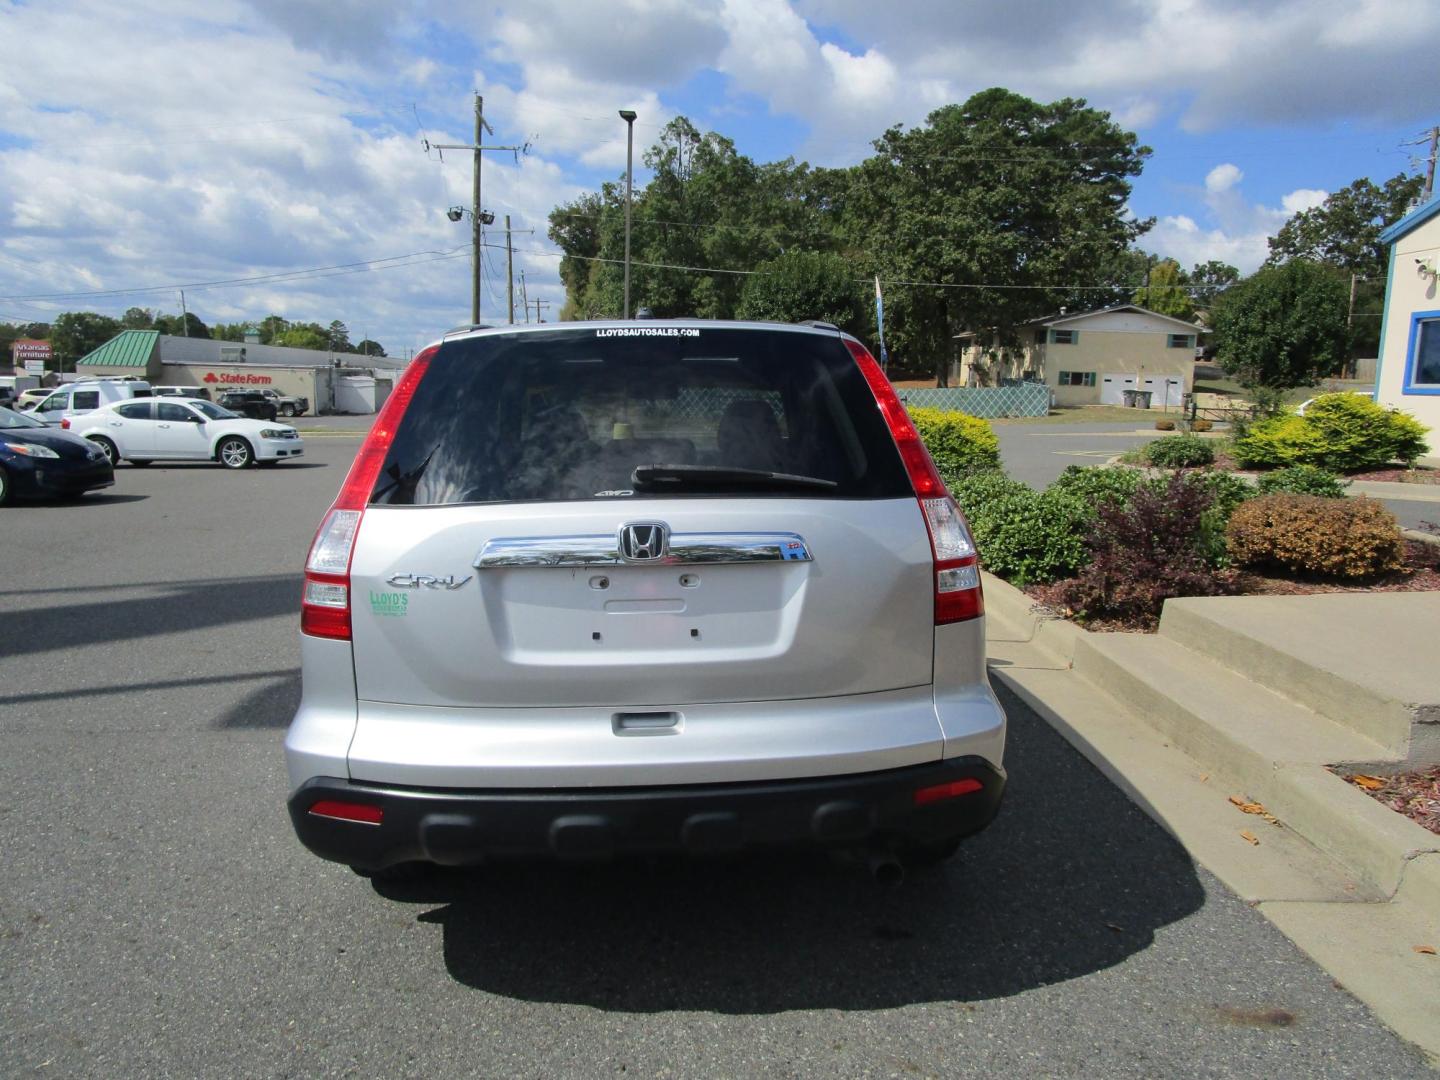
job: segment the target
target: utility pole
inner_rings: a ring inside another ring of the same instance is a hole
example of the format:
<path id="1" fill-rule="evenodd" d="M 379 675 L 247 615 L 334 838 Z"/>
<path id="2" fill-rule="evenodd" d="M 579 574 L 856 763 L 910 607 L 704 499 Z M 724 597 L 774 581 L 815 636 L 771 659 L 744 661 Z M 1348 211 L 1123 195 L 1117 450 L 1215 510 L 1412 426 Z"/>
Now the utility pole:
<path id="1" fill-rule="evenodd" d="M 521 284 L 522 304 L 525 314 L 525 321 L 528 325 L 530 321 L 528 296 L 526 290 L 525 273 L 523 269 L 520 274 Z"/>
<path id="2" fill-rule="evenodd" d="M 1424 193 L 1424 198 L 1427 202 L 1433 194 L 1437 157 L 1437 145 L 1440 145 L 1440 126 L 1433 126 L 1430 132 L 1430 139 L 1428 160 Z"/>
<path id="3" fill-rule="evenodd" d="M 638 113 L 632 110 L 619 110 L 620 117 L 627 123 L 627 159 L 626 182 L 625 224 L 624 282 L 624 305 L 623 316 L 627 321 L 630 317 L 631 227 L 633 168 L 633 125 Z"/>
<path id="4" fill-rule="evenodd" d="M 494 134 L 493 129 L 483 118 L 483 96 L 477 93 L 475 97 L 474 144 L 434 144 L 424 141 L 425 150 L 435 149 L 441 151 L 448 149 L 473 151 L 473 201 L 470 211 L 472 222 L 472 246 L 471 323 L 479 323 L 481 307 L 482 232 L 485 216 L 481 206 L 482 180 L 482 151 L 487 150 L 528 151 L 528 143 L 520 146 L 483 146 L 483 133 Z M 461 208 L 455 208 L 451 213 L 452 220 L 459 220 Z"/>
<path id="5" fill-rule="evenodd" d="M 510 215 L 506 214 L 505 221 L 507 264 L 507 293 L 508 323 L 513 325 L 515 321 L 514 316 L 514 288 L 513 265 L 513 248 L 511 238 L 511 220 Z"/>
<path id="6" fill-rule="evenodd" d="M 538 298 L 530 303 L 535 304 L 536 312 L 536 323 L 543 323 L 544 320 L 541 314 L 541 308 L 551 306 L 549 301 Z M 527 313 L 527 322 L 528 320 L 528 311 Z"/>
<path id="7" fill-rule="evenodd" d="M 179 290 L 179 294 L 182 310 L 182 336 L 188 337 L 188 317 L 183 290 Z"/>

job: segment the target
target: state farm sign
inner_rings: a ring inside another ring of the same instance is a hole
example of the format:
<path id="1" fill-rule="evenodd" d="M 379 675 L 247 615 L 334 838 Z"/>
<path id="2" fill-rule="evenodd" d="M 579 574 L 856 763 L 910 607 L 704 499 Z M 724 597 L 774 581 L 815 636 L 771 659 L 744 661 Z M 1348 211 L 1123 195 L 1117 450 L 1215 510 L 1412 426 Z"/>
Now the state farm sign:
<path id="1" fill-rule="evenodd" d="M 273 381 L 272 376 L 253 373 L 239 373 L 207 371 L 202 377 L 205 384 L 244 385 L 270 385 Z"/>
<path id="2" fill-rule="evenodd" d="M 31 339 L 18 339 L 12 343 L 12 360 L 17 366 L 27 361 L 36 361 L 45 362 L 52 359 L 52 347 L 50 341 Z"/>

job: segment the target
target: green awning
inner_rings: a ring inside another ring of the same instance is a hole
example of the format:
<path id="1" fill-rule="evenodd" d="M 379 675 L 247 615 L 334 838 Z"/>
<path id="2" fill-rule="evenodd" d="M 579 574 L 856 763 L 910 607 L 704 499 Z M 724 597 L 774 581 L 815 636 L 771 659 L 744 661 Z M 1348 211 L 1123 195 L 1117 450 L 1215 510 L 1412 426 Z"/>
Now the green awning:
<path id="1" fill-rule="evenodd" d="M 78 360 L 76 365 L 84 365 L 119 368 L 146 368 L 160 336 L 158 331 L 148 330 L 126 330 Z"/>

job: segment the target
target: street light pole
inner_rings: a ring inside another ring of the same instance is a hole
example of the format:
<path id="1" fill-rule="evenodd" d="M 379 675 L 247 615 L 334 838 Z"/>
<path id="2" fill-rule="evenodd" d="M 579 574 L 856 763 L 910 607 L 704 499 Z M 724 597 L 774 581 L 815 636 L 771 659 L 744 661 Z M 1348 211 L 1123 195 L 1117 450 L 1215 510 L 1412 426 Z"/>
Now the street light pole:
<path id="1" fill-rule="evenodd" d="M 627 321 L 630 317 L 630 277 L 632 190 L 633 178 L 633 124 L 638 115 L 634 110 L 622 110 L 618 113 L 627 125 L 627 161 L 626 184 L 625 226 L 624 284 L 624 317 Z"/>

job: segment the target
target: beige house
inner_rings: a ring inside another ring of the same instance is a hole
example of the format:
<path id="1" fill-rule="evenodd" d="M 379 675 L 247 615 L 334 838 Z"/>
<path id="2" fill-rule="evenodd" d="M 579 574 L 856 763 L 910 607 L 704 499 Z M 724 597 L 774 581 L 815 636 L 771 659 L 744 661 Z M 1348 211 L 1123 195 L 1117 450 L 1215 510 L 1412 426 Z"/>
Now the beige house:
<path id="1" fill-rule="evenodd" d="M 1052 388 L 1056 405 L 1123 404 L 1125 390 L 1149 391 L 1153 408 L 1180 407 L 1185 396 L 1193 391 L 1193 371 L 1199 335 L 1207 331 L 1202 325 L 1163 315 L 1135 305 L 1122 305 L 1096 311 L 1073 314 L 1061 313 L 1020 326 L 1017 346 L 997 347 L 981 344 L 989 336 L 970 332 L 958 335 L 960 385 L 995 386 L 1010 380 L 1040 381 Z"/>
<path id="2" fill-rule="evenodd" d="M 1440 283 L 1440 198 L 1433 198 L 1382 233 L 1381 240 L 1391 246 L 1376 385 L 1377 402 L 1407 412 L 1429 428 L 1429 458 L 1440 458 Z"/>

